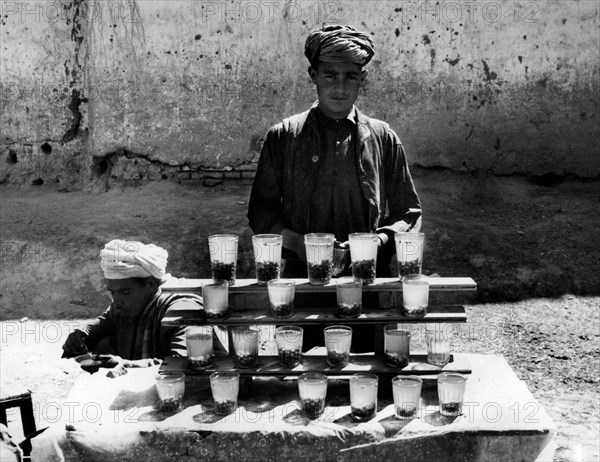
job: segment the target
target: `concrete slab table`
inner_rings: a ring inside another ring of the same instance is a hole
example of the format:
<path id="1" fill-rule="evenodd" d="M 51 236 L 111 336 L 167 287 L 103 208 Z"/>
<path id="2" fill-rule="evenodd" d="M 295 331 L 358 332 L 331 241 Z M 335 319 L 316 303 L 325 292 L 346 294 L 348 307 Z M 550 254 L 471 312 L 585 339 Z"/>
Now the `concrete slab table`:
<path id="1" fill-rule="evenodd" d="M 550 417 L 515 374 L 502 356 L 455 353 L 455 362 L 473 371 L 468 377 L 463 415 L 454 419 L 440 416 L 436 386 L 426 387 L 422 394 L 421 410 L 417 418 L 407 422 L 395 418 L 391 396 L 380 396 L 377 416 L 369 422 L 357 424 L 351 420 L 347 382 L 330 377 L 325 414 L 312 422 L 300 413 L 296 382 L 270 377 L 256 377 L 251 398 L 241 399 L 236 413 L 223 417 L 215 415 L 207 377 L 187 376 L 183 411 L 168 417 L 156 410 L 157 395 L 154 380 L 159 368 L 130 369 L 128 374 L 114 379 L 106 377 L 102 369 L 97 374 L 81 376 L 60 408 L 61 419 L 33 441 L 33 460 L 54 461 L 190 461 L 194 460 L 229 461 L 233 460 L 256 461 L 406 461 L 534 461 L 555 434 L 555 427 Z"/>

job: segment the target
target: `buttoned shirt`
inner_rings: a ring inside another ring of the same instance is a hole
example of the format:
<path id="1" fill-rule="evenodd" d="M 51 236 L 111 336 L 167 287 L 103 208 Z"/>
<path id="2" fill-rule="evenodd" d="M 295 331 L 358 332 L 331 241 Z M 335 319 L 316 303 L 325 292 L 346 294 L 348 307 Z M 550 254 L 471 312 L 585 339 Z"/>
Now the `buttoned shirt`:
<path id="1" fill-rule="evenodd" d="M 283 120 L 270 129 L 263 145 L 250 198 L 248 211 L 249 225 L 255 233 L 280 233 L 286 227 L 300 234 L 323 231 L 314 227 L 326 221 L 328 217 L 316 217 L 313 205 L 320 199 L 319 192 L 325 182 L 331 182 L 331 178 L 320 174 L 322 167 L 319 154 L 327 142 L 323 138 L 316 104 L 310 110 Z M 393 233 L 412 229 L 419 222 L 421 215 L 421 205 L 408 166 L 403 147 L 397 135 L 385 122 L 365 116 L 355 106 L 352 111 L 357 126 L 353 137 L 355 157 L 354 166 L 358 175 L 355 192 L 360 195 L 365 207 L 347 206 L 349 227 L 354 227 L 356 219 L 367 224 L 365 231 Z M 345 240 L 343 236 L 338 236 L 338 240 Z M 388 244 L 394 245 L 392 238 Z"/>

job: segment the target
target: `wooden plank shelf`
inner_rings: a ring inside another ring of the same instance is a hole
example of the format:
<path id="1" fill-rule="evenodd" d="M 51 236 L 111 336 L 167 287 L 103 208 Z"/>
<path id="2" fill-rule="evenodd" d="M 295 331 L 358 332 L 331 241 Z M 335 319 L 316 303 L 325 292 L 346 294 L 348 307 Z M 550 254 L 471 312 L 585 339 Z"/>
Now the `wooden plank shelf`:
<path id="1" fill-rule="evenodd" d="M 477 286 L 476 282 L 470 277 L 429 277 L 430 288 L 430 292 L 445 291 L 458 291 L 471 292 L 476 290 Z M 213 283 L 212 279 L 183 279 L 173 278 L 165 283 L 162 287 L 162 291 L 191 292 L 201 291 L 202 284 Z M 398 278 L 377 278 L 373 284 L 363 285 L 363 292 L 384 292 L 388 291 L 397 292 L 402 292 L 402 284 Z M 296 293 L 301 293 L 305 292 L 314 293 L 314 292 L 325 293 L 330 292 L 335 294 L 336 288 L 336 279 L 334 278 L 330 284 L 321 286 L 310 284 L 307 279 L 293 279 L 296 284 Z M 237 279 L 235 284 L 230 287 L 230 293 L 248 294 L 266 292 L 266 286 L 259 286 L 255 279 Z"/>
<path id="2" fill-rule="evenodd" d="M 258 376 L 296 376 L 310 371 L 322 373 L 329 376 L 347 376 L 358 373 L 371 373 L 381 376 L 412 375 L 425 376 L 437 375 L 442 372 L 454 372 L 464 374 L 470 374 L 471 370 L 462 363 L 460 367 L 453 367 L 453 356 L 448 364 L 442 368 L 427 363 L 426 354 L 419 354 L 411 355 L 409 364 L 405 368 L 392 367 L 385 364 L 383 355 L 363 354 L 359 355 L 351 355 L 349 364 L 342 368 L 331 367 L 327 364 L 325 355 L 302 355 L 302 361 L 299 366 L 292 368 L 283 367 L 278 362 L 278 356 L 259 356 L 257 368 L 237 368 L 234 356 L 215 356 L 213 366 L 203 370 L 189 368 L 187 358 L 183 357 L 166 357 L 160 367 L 159 373 L 183 372 L 187 375 L 194 376 L 205 376 L 217 371 L 229 371 L 234 370 L 247 377 Z"/>
<path id="3" fill-rule="evenodd" d="M 335 308 L 308 308 L 296 309 L 293 315 L 288 318 L 274 318 L 265 310 L 260 311 L 247 309 L 238 311 L 231 310 L 228 318 L 220 320 L 213 320 L 207 321 L 200 317 L 198 310 L 175 310 L 169 311 L 162 321 L 162 325 L 171 326 L 215 324 L 224 326 L 243 325 L 272 324 L 281 325 L 309 325 L 342 324 L 347 325 L 368 324 L 407 323 L 430 323 L 434 322 L 449 323 L 467 322 L 466 312 L 463 306 L 454 305 L 450 306 L 430 306 L 427 310 L 427 314 L 423 317 L 408 317 L 403 314 L 402 308 L 388 309 L 364 309 L 362 315 L 356 318 L 343 318 L 335 315 Z"/>
<path id="4" fill-rule="evenodd" d="M 477 286 L 473 279 L 466 277 L 430 277 L 429 305 L 458 305 L 463 303 L 475 294 Z M 246 310 L 258 310 L 267 313 L 269 306 L 269 300 L 267 287 L 258 285 L 255 279 L 238 279 L 235 284 L 229 288 L 229 308 L 235 311 Z M 322 286 L 309 284 L 308 279 L 292 279 L 295 283 L 295 308 L 331 309 L 336 307 L 336 278 L 329 284 Z M 402 283 L 396 278 L 377 278 L 373 284 L 363 285 L 363 307 L 372 307 L 382 309 L 394 309 L 402 305 Z M 166 292 L 189 293 L 201 294 L 203 284 L 212 283 L 212 279 L 172 279 L 162 286 L 162 290 Z"/>

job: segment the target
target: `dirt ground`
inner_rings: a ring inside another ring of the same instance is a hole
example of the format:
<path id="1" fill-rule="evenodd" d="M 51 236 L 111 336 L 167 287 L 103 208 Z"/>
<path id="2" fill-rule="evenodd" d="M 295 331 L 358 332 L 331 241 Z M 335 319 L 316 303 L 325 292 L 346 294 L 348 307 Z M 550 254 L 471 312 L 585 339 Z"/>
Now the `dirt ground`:
<path id="1" fill-rule="evenodd" d="M 492 177 L 488 175 L 416 170 L 414 176 L 423 204 L 426 239 L 424 273 L 445 276 L 470 276 L 478 282 L 478 295 L 467 307 L 469 321 L 455 333 L 454 351 L 502 354 L 554 420 L 558 428 L 554 461 L 600 461 L 600 329 L 600 245 L 597 238 L 600 225 L 600 181 L 585 181 L 569 178 Z M 113 186 L 109 191 L 59 192 L 47 186 L 0 189 L 0 255 L 2 272 L 0 282 L 0 378 L 3 389 L 18 381 L 32 389 L 39 424 L 51 423 L 61 409 L 59 404 L 81 372 L 73 361 L 60 360 L 60 345 L 76 324 L 97 315 L 108 302 L 98 264 L 98 250 L 113 237 L 157 243 L 169 250 L 169 272 L 178 277 L 205 277 L 208 273 L 207 236 L 217 232 L 231 232 L 241 235 L 239 277 L 253 277 L 250 236 L 245 217 L 250 183 L 231 182 L 209 188 L 201 185 L 164 182 L 135 186 Z M 13 431 L 18 434 L 17 414 L 9 414 Z"/>

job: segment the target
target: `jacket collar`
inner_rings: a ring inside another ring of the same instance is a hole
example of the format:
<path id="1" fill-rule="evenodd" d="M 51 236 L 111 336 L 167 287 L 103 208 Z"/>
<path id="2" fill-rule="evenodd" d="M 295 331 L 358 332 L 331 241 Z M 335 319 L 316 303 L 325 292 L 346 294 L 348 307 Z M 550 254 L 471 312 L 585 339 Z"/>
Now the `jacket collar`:
<path id="1" fill-rule="evenodd" d="M 358 133 L 358 137 L 361 143 L 362 142 L 369 137 L 371 133 L 369 128 L 368 119 L 354 104 L 352 111 L 354 112 L 354 119 L 357 125 Z M 316 113 L 318 104 L 318 101 L 313 104 L 311 108 L 308 112 L 306 122 L 313 130 L 318 131 L 318 117 Z"/>

